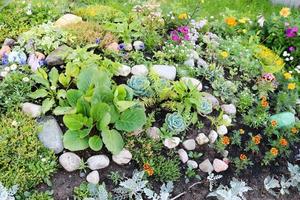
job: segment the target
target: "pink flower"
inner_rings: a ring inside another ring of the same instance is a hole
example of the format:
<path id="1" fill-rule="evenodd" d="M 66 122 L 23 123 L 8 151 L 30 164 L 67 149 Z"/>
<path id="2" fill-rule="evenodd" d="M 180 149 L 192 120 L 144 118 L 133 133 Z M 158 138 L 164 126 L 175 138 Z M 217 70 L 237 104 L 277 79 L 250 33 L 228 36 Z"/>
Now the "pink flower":
<path id="1" fill-rule="evenodd" d="M 185 35 L 189 33 L 189 29 L 188 26 L 180 26 L 182 27 L 178 27 L 178 31 Z"/>
<path id="2" fill-rule="evenodd" d="M 177 32 L 178 31 L 172 31 L 171 34 L 171 39 L 174 41 L 179 42 L 181 40 Z"/>

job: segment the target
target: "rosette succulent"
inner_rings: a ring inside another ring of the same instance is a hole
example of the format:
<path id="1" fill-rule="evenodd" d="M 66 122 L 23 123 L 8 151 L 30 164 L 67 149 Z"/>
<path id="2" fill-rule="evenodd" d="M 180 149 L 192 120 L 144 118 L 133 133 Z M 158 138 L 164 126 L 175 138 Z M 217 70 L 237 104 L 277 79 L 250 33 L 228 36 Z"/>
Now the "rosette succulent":
<path id="1" fill-rule="evenodd" d="M 178 133 L 184 131 L 186 128 L 186 124 L 183 118 L 180 114 L 175 112 L 176 113 L 169 114 L 171 113 L 167 114 L 165 121 L 169 130 L 173 132 Z"/>
<path id="2" fill-rule="evenodd" d="M 211 102 L 210 102 L 206 99 L 202 99 L 199 105 L 198 110 L 199 112 L 206 115 L 206 114 L 210 114 L 212 111 L 212 106 Z"/>
<path id="3" fill-rule="evenodd" d="M 135 96 L 150 96 L 151 93 L 150 82 L 147 78 L 148 77 L 135 75 L 128 80 L 128 85 L 133 91 Z"/>

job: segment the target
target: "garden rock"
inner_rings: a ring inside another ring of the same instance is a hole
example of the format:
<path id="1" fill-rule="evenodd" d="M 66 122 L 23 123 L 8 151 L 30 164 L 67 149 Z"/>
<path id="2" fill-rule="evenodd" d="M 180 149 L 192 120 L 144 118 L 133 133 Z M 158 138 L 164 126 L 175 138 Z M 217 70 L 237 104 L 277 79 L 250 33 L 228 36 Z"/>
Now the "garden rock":
<path id="1" fill-rule="evenodd" d="M 65 45 L 62 45 L 56 49 L 48 55 L 45 61 L 46 61 L 47 65 L 52 66 L 56 66 L 64 64 L 64 61 L 71 52 L 73 51 L 72 48 L 69 47 Z"/>
<path id="2" fill-rule="evenodd" d="M 144 50 L 145 48 L 145 46 L 143 42 L 141 41 L 135 41 L 133 44 L 134 49 L 138 51 Z"/>
<path id="3" fill-rule="evenodd" d="M 222 156 L 225 158 L 227 158 L 229 154 L 229 151 L 225 150 L 221 152 Z"/>
<path id="4" fill-rule="evenodd" d="M 156 127 L 150 127 L 147 131 L 147 135 L 151 138 L 155 140 L 159 140 L 160 136 L 160 129 Z"/>
<path id="5" fill-rule="evenodd" d="M 194 59 L 191 58 L 187 60 L 184 62 L 184 65 L 191 67 L 194 67 L 195 66 L 195 62 Z"/>
<path id="6" fill-rule="evenodd" d="M 114 42 L 106 46 L 106 49 L 110 51 L 117 52 L 119 52 L 119 44 L 116 42 Z"/>
<path id="7" fill-rule="evenodd" d="M 196 139 L 197 143 L 200 145 L 201 145 L 205 144 L 209 142 L 209 138 L 203 133 L 202 133 L 198 134 L 198 135 Z"/>
<path id="8" fill-rule="evenodd" d="M 131 72 L 134 76 L 135 75 L 147 76 L 149 71 L 148 72 L 148 68 L 144 65 L 136 65 L 131 68 Z"/>
<path id="9" fill-rule="evenodd" d="M 116 76 L 121 76 L 126 77 L 130 74 L 131 70 L 131 68 L 129 66 L 125 65 L 121 65 L 118 70 L 116 74 Z"/>
<path id="10" fill-rule="evenodd" d="M 179 149 L 178 152 L 180 159 L 183 163 L 186 163 L 188 160 L 188 156 L 187 152 L 183 149 Z"/>
<path id="11" fill-rule="evenodd" d="M 3 46 L 6 46 L 13 47 L 16 42 L 15 40 L 10 38 L 6 38 L 4 41 Z"/>
<path id="12" fill-rule="evenodd" d="M 113 161 L 119 165 L 123 165 L 127 164 L 131 161 L 132 157 L 131 151 L 130 153 L 127 149 L 123 149 L 119 154 L 115 155 L 112 156 Z"/>
<path id="13" fill-rule="evenodd" d="M 39 121 L 41 122 L 39 122 L 42 126 L 42 130 L 38 135 L 39 140 L 42 142 L 45 147 L 52 150 L 57 154 L 63 151 L 64 148 L 63 143 L 63 134 L 61 129 L 59 125 L 54 117 L 50 116 L 51 117 L 46 117 Z"/>
<path id="14" fill-rule="evenodd" d="M 91 156 L 87 161 L 88 166 L 91 170 L 95 170 L 102 169 L 108 167 L 110 162 L 109 158 L 105 155 L 94 155 L 96 156 Z"/>
<path id="15" fill-rule="evenodd" d="M 199 58 L 198 60 L 197 58 L 197 63 L 198 67 L 208 68 L 209 65 L 208 65 L 206 61 L 201 58 Z"/>
<path id="16" fill-rule="evenodd" d="M 86 178 L 87 182 L 88 182 L 92 184 L 98 184 L 100 180 L 100 177 L 98 171 L 93 171 L 89 173 Z"/>
<path id="17" fill-rule="evenodd" d="M 207 159 L 205 160 L 201 163 L 199 165 L 199 169 L 204 172 L 207 173 L 209 173 L 213 171 L 214 170 L 213 166 L 209 160 L 210 159 Z"/>
<path id="18" fill-rule="evenodd" d="M 186 150 L 191 151 L 195 149 L 196 147 L 196 143 L 194 139 L 189 139 L 187 140 L 186 140 L 183 142 L 183 146 Z"/>
<path id="19" fill-rule="evenodd" d="M 176 76 L 176 68 L 174 66 L 164 65 L 154 65 L 153 68 L 152 68 L 155 73 L 159 75 L 159 77 L 170 80 L 175 80 Z"/>
<path id="20" fill-rule="evenodd" d="M 67 153 L 63 153 L 59 158 L 59 162 L 66 171 L 71 172 L 76 170 L 80 168 L 80 164 L 81 160 L 79 156 L 74 153 L 70 152 L 65 152 Z"/>
<path id="21" fill-rule="evenodd" d="M 222 118 L 224 122 L 224 125 L 227 125 L 227 126 L 231 124 L 232 120 L 233 119 L 229 118 L 231 117 L 226 114 L 223 114 Z M 226 123 L 227 124 L 225 124 L 225 123 Z"/>
<path id="22" fill-rule="evenodd" d="M 202 92 L 203 95 L 205 99 L 206 99 L 210 102 L 211 102 L 213 108 L 215 108 L 219 106 L 219 102 L 217 98 L 210 94 L 206 92 Z"/>
<path id="23" fill-rule="evenodd" d="M 172 149 L 178 146 L 180 142 L 180 138 L 176 137 L 171 137 L 173 138 L 169 138 L 165 139 L 163 143 L 165 144 L 163 145 L 170 149 Z"/>
<path id="24" fill-rule="evenodd" d="M 227 134 L 228 132 L 227 127 L 224 125 L 220 125 L 222 126 L 218 126 L 217 129 L 217 133 L 221 136 L 223 136 Z"/>
<path id="25" fill-rule="evenodd" d="M 64 15 L 57 20 L 54 24 L 56 27 L 64 27 L 69 25 L 74 24 L 81 22 L 82 22 L 82 18 L 78 16 L 71 14 L 66 14 Z"/>
<path id="26" fill-rule="evenodd" d="M 202 89 L 202 83 L 198 80 L 194 78 L 186 77 L 182 77 L 181 80 L 183 82 L 187 85 L 189 83 L 190 83 L 195 87 L 196 87 L 198 91 L 201 91 Z"/>
<path id="27" fill-rule="evenodd" d="M 222 160 L 218 159 L 214 159 L 213 163 L 213 167 L 214 169 L 217 173 L 225 171 L 228 169 L 228 164 L 226 163 Z"/>
<path id="28" fill-rule="evenodd" d="M 270 119 L 271 121 L 274 120 L 278 123 L 277 124 L 276 128 L 282 128 L 286 127 L 291 126 L 295 123 L 296 120 L 294 114 L 290 112 L 281 112 L 283 113 L 276 114 L 271 116 Z"/>
<path id="29" fill-rule="evenodd" d="M 9 46 L 5 45 L 1 47 L 3 48 L 0 49 L 0 58 L 4 57 L 2 56 L 5 55 L 6 55 L 11 52 L 11 48 Z"/>
<path id="30" fill-rule="evenodd" d="M 215 141 L 216 141 L 218 137 L 218 133 L 216 131 L 212 130 L 211 130 L 208 137 L 211 144 L 215 143 Z"/>
<path id="31" fill-rule="evenodd" d="M 39 117 L 42 113 L 42 107 L 39 105 L 31 103 L 26 103 L 22 104 L 22 111 L 27 115 L 33 118 Z"/>
<path id="32" fill-rule="evenodd" d="M 222 106 L 221 104 L 221 109 L 227 114 L 231 115 L 235 115 L 236 113 L 236 109 L 235 105 L 231 104 L 223 104 Z"/>
<path id="33" fill-rule="evenodd" d="M 187 162 L 187 166 L 192 169 L 194 169 L 198 168 L 198 165 L 196 161 L 192 160 L 188 160 Z"/>

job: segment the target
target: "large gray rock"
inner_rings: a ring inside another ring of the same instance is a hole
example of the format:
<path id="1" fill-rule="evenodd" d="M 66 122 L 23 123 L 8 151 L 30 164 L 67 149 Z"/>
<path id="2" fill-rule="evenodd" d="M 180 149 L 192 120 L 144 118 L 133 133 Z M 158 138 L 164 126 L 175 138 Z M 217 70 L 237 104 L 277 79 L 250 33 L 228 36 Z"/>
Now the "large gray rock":
<path id="1" fill-rule="evenodd" d="M 168 65 L 154 65 L 152 68 L 155 73 L 159 75 L 160 78 L 162 78 L 170 80 L 174 80 L 176 77 L 176 67 Z"/>
<path id="2" fill-rule="evenodd" d="M 22 106 L 22 111 L 27 115 L 33 118 L 39 117 L 42 113 L 42 107 L 39 105 L 31 103 L 25 102 L 27 103 L 23 103 Z"/>
<path id="3" fill-rule="evenodd" d="M 15 40 L 10 38 L 6 38 L 3 44 L 3 46 L 10 46 L 10 47 L 14 46 L 14 45 L 16 41 Z"/>
<path id="4" fill-rule="evenodd" d="M 125 65 L 121 65 L 118 69 L 118 70 L 115 75 L 117 76 L 121 76 L 125 77 L 129 75 L 131 71 L 131 68 L 129 66 Z"/>
<path id="5" fill-rule="evenodd" d="M 160 139 L 160 135 L 161 133 L 159 128 L 155 127 L 150 127 L 149 130 L 148 128 L 146 132 L 148 136 L 149 137 L 155 140 L 159 140 Z"/>
<path id="6" fill-rule="evenodd" d="M 214 169 L 217 173 L 225 171 L 228 169 L 228 164 L 226 163 L 222 160 L 218 159 L 214 159 L 213 163 L 213 167 Z"/>
<path id="7" fill-rule="evenodd" d="M 192 160 L 188 160 L 187 162 L 187 166 L 192 169 L 194 169 L 198 168 L 198 165 L 196 161 Z"/>
<path id="8" fill-rule="evenodd" d="M 199 165 L 199 169 L 204 172 L 209 173 L 213 171 L 214 170 L 213 166 L 209 160 L 210 159 L 207 159 L 205 160 L 201 163 Z"/>
<path id="9" fill-rule="evenodd" d="M 55 118 L 51 116 L 48 116 L 39 121 L 40 125 L 41 123 L 42 128 L 41 132 L 38 135 L 39 140 L 42 142 L 45 147 L 52 150 L 57 154 L 63 151 L 64 148 L 63 143 L 63 134 L 61 129 Z"/>
<path id="10" fill-rule="evenodd" d="M 131 152 L 126 149 L 123 149 L 119 154 L 115 155 L 112 156 L 113 161 L 119 165 L 123 165 L 127 164 L 131 161 L 132 157 L 132 156 Z"/>
<path id="11" fill-rule="evenodd" d="M 144 65 L 136 65 L 131 68 L 131 73 L 134 75 L 147 76 L 149 71 L 147 67 Z"/>
<path id="12" fill-rule="evenodd" d="M 206 92 L 202 92 L 203 95 L 205 99 L 207 99 L 210 103 L 211 101 L 211 103 L 213 107 L 214 108 L 215 108 L 219 106 L 219 102 L 217 98 L 210 94 Z"/>
<path id="13" fill-rule="evenodd" d="M 196 147 L 196 143 L 194 139 L 190 139 L 186 140 L 182 143 L 183 145 L 186 150 L 191 151 L 195 149 Z"/>
<path id="14" fill-rule="evenodd" d="M 55 66 L 64 64 L 64 62 L 68 55 L 73 51 L 72 48 L 69 47 L 65 45 L 62 45 L 56 49 L 48 55 L 45 61 L 46 61 L 47 65 L 51 66 Z"/>
<path id="15" fill-rule="evenodd" d="M 91 170 L 95 170 L 102 169 L 108 167 L 110 162 L 109 158 L 105 155 L 94 155 L 96 156 L 91 156 L 87 161 L 88 166 Z"/>
<path id="16" fill-rule="evenodd" d="M 181 141 L 179 137 L 172 137 L 170 138 L 166 138 L 163 143 L 165 147 L 169 148 L 167 149 L 172 149 L 178 146 L 180 142 Z"/>
<path id="17" fill-rule="evenodd" d="M 201 145 L 205 144 L 209 142 L 209 138 L 203 133 L 199 133 L 197 137 L 196 138 L 197 143 L 200 145 Z"/>
<path id="18" fill-rule="evenodd" d="M 82 18 L 78 16 L 71 14 L 66 14 L 64 15 L 57 20 L 54 24 L 56 27 L 62 27 L 67 26 L 71 24 L 75 24 L 81 22 L 82 20 Z"/>
<path id="19" fill-rule="evenodd" d="M 62 154 L 59 158 L 59 162 L 66 171 L 71 172 L 76 170 L 80 168 L 80 164 L 81 160 L 79 156 L 74 153 L 70 152 L 69 152 Z"/>
<path id="20" fill-rule="evenodd" d="M 231 115 L 235 115 L 236 113 L 236 108 L 234 104 L 223 104 L 222 106 L 221 104 L 221 109 L 227 114 Z"/>

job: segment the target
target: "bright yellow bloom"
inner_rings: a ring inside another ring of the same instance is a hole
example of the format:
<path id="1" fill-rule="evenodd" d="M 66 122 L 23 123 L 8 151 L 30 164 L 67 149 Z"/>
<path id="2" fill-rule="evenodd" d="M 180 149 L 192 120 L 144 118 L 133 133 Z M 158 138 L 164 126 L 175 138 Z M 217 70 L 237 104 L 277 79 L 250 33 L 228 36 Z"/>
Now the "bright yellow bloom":
<path id="1" fill-rule="evenodd" d="M 188 14 L 186 13 L 181 13 L 178 17 L 178 19 L 183 20 L 188 18 Z"/>
<path id="2" fill-rule="evenodd" d="M 225 19 L 225 23 L 229 26 L 233 27 L 237 25 L 237 21 L 236 18 L 232 17 L 229 17 Z"/>
<path id="3" fill-rule="evenodd" d="M 220 54 L 224 59 L 228 57 L 229 55 L 230 54 L 226 51 L 222 51 Z"/>
<path id="4" fill-rule="evenodd" d="M 278 154 L 278 149 L 273 147 L 273 149 L 272 147 L 270 151 L 273 156 L 277 156 Z"/>
<path id="5" fill-rule="evenodd" d="M 291 79 L 292 77 L 293 76 L 289 73 L 288 72 L 284 73 L 285 80 L 286 79 Z"/>
<path id="6" fill-rule="evenodd" d="M 294 90 L 296 88 L 296 84 L 294 83 L 289 83 L 288 86 L 289 91 L 290 90 Z"/>
<path id="7" fill-rule="evenodd" d="M 280 15 L 283 17 L 288 17 L 291 13 L 290 9 L 286 7 L 283 7 L 280 11 Z"/>
<path id="8" fill-rule="evenodd" d="M 240 19 L 239 18 L 239 22 L 243 24 L 247 23 L 247 22 L 249 19 L 245 17 L 244 17 Z"/>
<path id="9" fill-rule="evenodd" d="M 247 33 L 247 30 L 245 29 L 242 30 L 243 33 Z"/>

